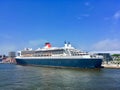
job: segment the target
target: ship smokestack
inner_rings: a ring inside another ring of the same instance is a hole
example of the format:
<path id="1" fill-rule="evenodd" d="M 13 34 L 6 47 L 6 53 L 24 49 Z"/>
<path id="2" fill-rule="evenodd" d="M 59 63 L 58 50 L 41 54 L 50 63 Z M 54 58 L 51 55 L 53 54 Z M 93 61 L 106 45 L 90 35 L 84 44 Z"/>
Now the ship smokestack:
<path id="1" fill-rule="evenodd" d="M 46 43 L 45 44 L 45 48 L 50 48 L 51 46 L 52 45 L 48 42 Z"/>

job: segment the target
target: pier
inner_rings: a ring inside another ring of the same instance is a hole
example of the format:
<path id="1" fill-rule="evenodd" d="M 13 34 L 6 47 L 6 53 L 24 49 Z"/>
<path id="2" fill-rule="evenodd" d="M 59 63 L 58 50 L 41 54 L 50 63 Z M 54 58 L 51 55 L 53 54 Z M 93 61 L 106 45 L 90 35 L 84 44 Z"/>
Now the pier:
<path id="1" fill-rule="evenodd" d="M 16 62 L 15 58 L 9 57 L 4 59 L 3 58 L 2 63 L 6 63 L 15 64 Z"/>
<path id="2" fill-rule="evenodd" d="M 108 63 L 104 62 L 103 61 L 102 66 L 105 68 L 114 68 L 112 69 L 116 68 L 114 69 L 119 68 L 120 70 L 120 62 L 110 61 L 111 62 L 106 62 Z"/>

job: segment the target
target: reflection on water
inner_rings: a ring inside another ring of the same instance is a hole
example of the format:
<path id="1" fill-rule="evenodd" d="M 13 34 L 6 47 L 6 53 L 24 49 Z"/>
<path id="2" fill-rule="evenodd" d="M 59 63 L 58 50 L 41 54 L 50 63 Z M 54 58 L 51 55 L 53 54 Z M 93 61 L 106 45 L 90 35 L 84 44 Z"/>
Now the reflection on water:
<path id="1" fill-rule="evenodd" d="M 0 64 L 0 90 L 109 90 L 115 90 L 120 88 L 120 70 L 118 69 L 66 69 L 54 68 L 42 67 L 24 66 L 8 64 Z"/>

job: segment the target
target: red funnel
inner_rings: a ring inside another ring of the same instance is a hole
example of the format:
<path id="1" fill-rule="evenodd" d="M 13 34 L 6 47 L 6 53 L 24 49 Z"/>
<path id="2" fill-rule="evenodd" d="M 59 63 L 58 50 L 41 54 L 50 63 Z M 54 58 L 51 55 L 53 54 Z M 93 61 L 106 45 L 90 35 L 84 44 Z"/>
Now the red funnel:
<path id="1" fill-rule="evenodd" d="M 49 48 L 51 47 L 51 44 L 49 43 L 45 43 L 45 46 Z"/>

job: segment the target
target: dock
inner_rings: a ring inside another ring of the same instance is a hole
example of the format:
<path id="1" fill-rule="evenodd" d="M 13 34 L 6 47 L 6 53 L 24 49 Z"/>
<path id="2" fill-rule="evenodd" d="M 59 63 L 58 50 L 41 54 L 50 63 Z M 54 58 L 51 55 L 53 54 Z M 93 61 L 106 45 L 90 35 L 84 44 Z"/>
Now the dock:
<path id="1" fill-rule="evenodd" d="M 16 62 L 15 58 L 13 58 L 9 57 L 4 59 L 3 58 L 2 63 L 6 63 L 15 64 Z"/>
<path id="2" fill-rule="evenodd" d="M 120 69 L 120 63 L 119 63 L 107 62 L 109 63 L 104 63 L 101 65 L 105 68 L 111 68 L 116 69 Z"/>

